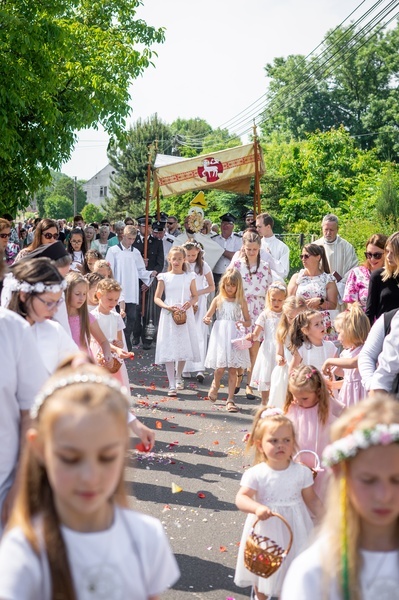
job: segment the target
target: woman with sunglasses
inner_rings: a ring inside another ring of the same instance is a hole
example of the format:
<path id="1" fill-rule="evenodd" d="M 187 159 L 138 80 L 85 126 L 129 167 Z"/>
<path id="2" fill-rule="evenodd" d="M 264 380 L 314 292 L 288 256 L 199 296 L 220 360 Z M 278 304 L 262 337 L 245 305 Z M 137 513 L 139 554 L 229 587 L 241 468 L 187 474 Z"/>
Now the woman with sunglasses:
<path id="1" fill-rule="evenodd" d="M 64 301 L 63 292 L 66 288 L 66 282 L 49 258 L 34 258 L 20 261 L 11 268 L 11 275 L 7 276 L 9 289 L 11 293 L 11 298 L 8 305 L 8 309 L 20 315 L 31 325 L 33 335 L 37 344 L 38 351 L 48 375 L 53 373 L 61 361 L 71 354 L 78 352 L 78 347 L 62 326 L 62 325 L 53 319 L 60 304 Z"/>
<path id="2" fill-rule="evenodd" d="M 46 218 L 40 221 L 36 227 L 32 243 L 27 247 L 20 251 L 15 261 L 16 262 L 23 258 L 28 256 L 32 251 L 37 249 L 39 246 L 51 244 L 58 240 L 59 236 L 59 231 L 57 222 L 55 220 Z"/>
<path id="3" fill-rule="evenodd" d="M 337 314 L 338 291 L 335 278 L 331 273 L 325 251 L 323 246 L 313 243 L 305 245 L 302 250 L 301 257 L 304 268 L 292 276 L 288 286 L 288 296 L 294 295 L 303 297 L 309 310 L 320 310 L 323 314 L 323 318 L 326 335 L 325 339 L 336 341 L 337 335 L 332 325 L 333 320 Z"/>
<path id="4" fill-rule="evenodd" d="M 366 313 L 372 326 L 376 319 L 383 314 L 399 307 L 399 232 L 395 232 L 388 238 L 386 242 L 383 268 L 378 268 L 371 273 L 366 308 Z"/>
<path id="5" fill-rule="evenodd" d="M 12 265 L 20 249 L 18 245 L 10 241 L 11 233 L 11 223 L 7 220 L 3 218 L 0 218 L 0 250 L 4 255 L 5 260 L 8 265 Z"/>
<path id="6" fill-rule="evenodd" d="M 387 236 L 382 234 L 374 234 L 366 241 L 366 250 L 364 254 L 366 259 L 364 263 L 358 267 L 353 268 L 349 273 L 345 287 L 343 302 L 350 304 L 356 302 L 360 303 L 364 310 L 366 310 L 367 299 L 369 290 L 369 285 L 371 273 L 378 269 L 380 269 L 384 266 L 385 250 L 385 245 L 387 240 Z"/>
<path id="7" fill-rule="evenodd" d="M 80 228 L 74 228 L 71 232 L 68 242 L 67 250 L 71 256 L 72 260 L 71 266 L 71 270 L 80 272 L 82 274 L 86 274 L 86 268 L 84 262 L 86 253 L 88 248 L 86 238 L 84 231 Z"/>

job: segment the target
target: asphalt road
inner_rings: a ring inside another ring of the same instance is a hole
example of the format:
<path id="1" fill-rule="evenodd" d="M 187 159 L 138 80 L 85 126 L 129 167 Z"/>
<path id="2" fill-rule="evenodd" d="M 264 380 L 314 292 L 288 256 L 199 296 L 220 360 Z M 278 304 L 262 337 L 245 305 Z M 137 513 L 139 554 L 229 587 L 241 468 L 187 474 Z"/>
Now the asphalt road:
<path id="1" fill-rule="evenodd" d="M 137 439 L 132 438 L 126 473 L 126 480 L 131 507 L 161 519 L 180 567 L 181 577 L 174 587 L 162 596 L 166 600 L 182 600 L 189 597 L 206 600 L 242 600 L 250 596 L 250 588 L 237 588 L 233 580 L 238 548 L 245 516 L 235 507 L 234 500 L 244 468 L 251 464 L 252 458 L 244 454 L 243 436 L 251 427 L 253 411 L 261 400 L 246 400 L 244 385 L 235 401 L 242 410 L 238 414 L 228 413 L 225 408 L 226 388 L 220 390 L 218 403 L 213 404 L 206 398 L 212 377 L 208 374 L 203 384 L 198 384 L 195 379 L 185 380 L 186 387 L 175 400 L 167 397 L 168 384 L 164 368 L 154 365 L 154 350 L 145 351 L 139 348 L 133 361 L 127 361 L 134 408 L 139 419 L 156 431 L 156 444 L 153 452 L 146 455 L 135 450 Z"/>

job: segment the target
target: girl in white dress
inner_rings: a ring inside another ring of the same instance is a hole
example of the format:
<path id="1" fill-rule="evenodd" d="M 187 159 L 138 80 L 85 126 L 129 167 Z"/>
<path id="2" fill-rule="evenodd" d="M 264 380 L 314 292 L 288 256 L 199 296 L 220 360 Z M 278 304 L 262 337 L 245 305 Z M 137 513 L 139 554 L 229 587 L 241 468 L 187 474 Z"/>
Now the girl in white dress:
<path id="1" fill-rule="evenodd" d="M 255 387 L 261 392 L 262 404 L 266 405 L 268 401 L 270 388 L 271 374 L 276 364 L 276 332 L 282 313 L 282 306 L 287 294 L 286 288 L 284 284 L 279 282 L 271 283 L 266 295 L 266 308 L 256 320 L 254 331 L 246 336 L 251 341 L 257 340 L 263 334 L 263 340 L 257 355 L 251 378 L 250 386 Z"/>
<path id="2" fill-rule="evenodd" d="M 124 481 L 125 455 L 129 440 L 127 424 L 129 401 L 119 383 L 103 369 L 94 365 L 62 368 L 47 382 L 31 408 L 32 423 L 28 431 L 19 490 L 9 525 L 0 545 L 0 597 L 17 600 L 51 600 L 58 597 L 67 600 L 84 600 L 91 598 L 158 600 L 161 594 L 179 578 L 179 571 L 161 524 L 158 520 L 128 509 Z"/>
<path id="3" fill-rule="evenodd" d="M 123 330 L 125 326 L 122 317 L 114 310 L 118 303 L 122 289 L 118 282 L 109 278 L 105 278 L 98 283 L 96 292 L 99 302 L 98 306 L 89 314 L 94 316 L 98 323 L 103 333 L 110 344 L 111 350 L 122 362 L 121 368 L 115 373 L 115 377 L 128 389 L 130 389 L 129 379 L 124 359 L 133 359 L 135 354 L 124 349 L 124 341 Z M 97 357 L 98 349 L 95 344 L 92 348 L 94 356 Z"/>
<path id="4" fill-rule="evenodd" d="M 290 349 L 293 355 L 290 367 L 290 372 L 302 363 L 306 365 L 314 365 L 320 372 L 325 361 L 330 358 L 337 356 L 338 351 L 334 343 L 325 339 L 325 327 L 323 317 L 320 311 L 311 310 L 298 314 L 292 325 L 290 336 Z"/>
<path id="5" fill-rule="evenodd" d="M 229 268 L 222 277 L 219 284 L 219 292 L 212 302 L 204 318 L 204 323 L 209 326 L 212 317 L 216 311 L 216 320 L 213 325 L 207 354 L 205 362 L 205 367 L 215 369 L 213 382 L 208 393 L 209 398 L 212 402 L 216 402 L 222 376 L 226 368 L 228 369 L 228 396 L 226 406 L 227 412 L 239 412 L 234 400 L 234 395 L 238 369 L 248 368 L 250 364 L 250 357 L 248 349 L 238 349 L 232 344 L 232 340 L 244 336 L 240 331 L 240 327 L 250 327 L 251 323 L 247 303 L 245 299 L 242 278 L 238 270 Z"/>
<path id="6" fill-rule="evenodd" d="M 207 296 L 215 290 L 215 286 L 212 272 L 209 266 L 203 259 L 203 251 L 202 246 L 199 242 L 193 241 L 188 241 L 183 246 L 186 252 L 187 264 L 190 272 L 195 274 L 198 299 L 195 310 L 195 321 L 197 332 L 197 336 L 200 354 L 200 361 L 196 362 L 186 361 L 183 377 L 190 377 L 192 372 L 197 372 L 196 378 L 199 383 L 204 382 L 204 363 L 206 354 L 209 332 L 209 327 L 203 323 L 203 318 L 207 310 Z"/>
<path id="7" fill-rule="evenodd" d="M 11 295 L 8 308 L 23 317 L 31 326 L 33 336 L 37 343 L 39 353 L 48 375 L 53 374 L 59 363 L 69 355 L 78 352 L 78 347 L 71 337 L 59 323 L 53 319 L 59 305 L 64 302 L 63 292 L 68 285 L 57 269 L 48 258 L 34 258 L 21 260 L 12 267 L 12 274 L 8 276 L 8 284 Z"/>
<path id="8" fill-rule="evenodd" d="M 283 586 L 282 600 L 306 600 L 310 598 L 332 600 L 371 600 L 380 599 L 398 600 L 399 596 L 399 403 L 388 395 L 375 395 L 347 409 L 331 428 L 331 445 L 326 448 L 323 456 L 325 465 L 331 468 L 331 479 L 326 513 L 317 540 L 296 559 L 289 570 Z"/>
<path id="9" fill-rule="evenodd" d="M 308 509 L 316 516 L 321 516 L 322 506 L 313 489 L 313 476 L 311 470 L 306 466 L 293 462 L 292 458 L 295 451 L 295 432 L 292 422 L 278 409 L 261 407 L 255 416 L 252 430 L 246 446 L 255 450 L 255 465 L 247 470 L 242 476 L 240 489 L 236 497 L 236 504 L 239 509 L 248 514 L 244 527 L 238 554 L 234 581 L 239 587 L 253 586 L 256 600 L 266 600 L 271 597 L 279 597 L 286 570 L 293 559 L 305 547 L 312 528 L 312 521 Z M 291 550 L 278 570 L 268 578 L 259 577 L 248 570 L 244 564 L 245 543 L 256 521 L 256 532 L 273 540 L 282 548 L 287 548 L 289 539 L 288 529 L 280 519 L 272 516 L 276 512 L 286 519 L 293 531 L 293 544 Z"/>
<path id="10" fill-rule="evenodd" d="M 177 397 L 177 390 L 184 389 L 182 374 L 186 360 L 198 362 L 200 358 L 193 308 L 198 299 L 194 273 L 188 271 L 186 260 L 186 253 L 183 247 L 175 246 L 170 249 L 167 259 L 168 263 L 168 272 L 157 274 L 158 283 L 154 297 L 154 302 L 162 309 L 159 322 L 155 359 L 155 364 L 165 364 L 169 385 L 168 397 Z M 171 313 L 179 310 L 186 311 L 186 322 L 182 324 L 176 324 Z M 161 298 L 165 292 L 165 300 Z"/>

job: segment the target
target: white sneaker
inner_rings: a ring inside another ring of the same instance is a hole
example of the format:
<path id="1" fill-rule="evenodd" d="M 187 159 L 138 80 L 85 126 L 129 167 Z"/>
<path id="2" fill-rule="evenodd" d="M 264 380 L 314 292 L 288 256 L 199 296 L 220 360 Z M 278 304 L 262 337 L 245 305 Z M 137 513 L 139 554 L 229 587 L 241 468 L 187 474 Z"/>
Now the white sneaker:
<path id="1" fill-rule="evenodd" d="M 177 395 L 176 389 L 174 388 L 170 388 L 168 392 L 168 396 L 171 397 L 176 397 Z"/>
<path id="2" fill-rule="evenodd" d="M 183 379 L 176 379 L 176 389 L 179 390 L 183 390 L 184 388 L 184 383 Z"/>

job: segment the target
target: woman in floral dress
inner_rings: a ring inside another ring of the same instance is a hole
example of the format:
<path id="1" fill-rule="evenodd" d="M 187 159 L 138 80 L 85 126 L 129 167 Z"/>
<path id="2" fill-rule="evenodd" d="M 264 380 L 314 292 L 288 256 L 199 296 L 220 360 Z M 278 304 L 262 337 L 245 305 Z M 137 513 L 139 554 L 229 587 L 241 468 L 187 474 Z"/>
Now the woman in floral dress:
<path id="1" fill-rule="evenodd" d="M 252 333 L 255 326 L 255 322 L 265 307 L 265 298 L 269 287 L 272 282 L 272 277 L 269 265 L 260 258 L 261 240 L 260 236 L 256 233 L 248 230 L 243 236 L 243 240 L 242 257 L 230 264 L 230 267 L 236 268 L 241 274 L 243 281 L 244 292 L 252 324 L 247 333 Z M 251 368 L 247 370 L 247 379 L 246 394 L 248 399 L 255 399 L 251 386 L 247 384 L 251 381 L 252 372 L 261 340 L 254 342 L 250 350 Z M 243 374 L 239 372 L 237 378 L 237 388 L 239 388 Z M 242 333 L 237 332 L 237 337 L 241 337 Z"/>
<path id="2" fill-rule="evenodd" d="M 385 247 L 388 236 L 381 234 L 374 234 L 368 240 L 366 244 L 366 249 L 365 256 L 366 260 L 364 264 L 354 268 L 350 271 L 346 282 L 343 300 L 346 303 L 350 303 L 359 302 L 365 311 L 366 308 L 370 278 L 372 272 L 384 266 L 385 252 Z"/>
<path id="3" fill-rule="evenodd" d="M 326 335 L 325 339 L 336 342 L 337 336 L 332 324 L 338 313 L 336 309 L 338 298 L 338 291 L 335 278 L 330 271 L 324 247 L 317 244 L 310 243 L 304 246 L 302 250 L 301 259 L 305 268 L 292 276 L 288 286 L 288 296 L 294 295 L 303 297 L 309 309 L 322 311 Z"/>

